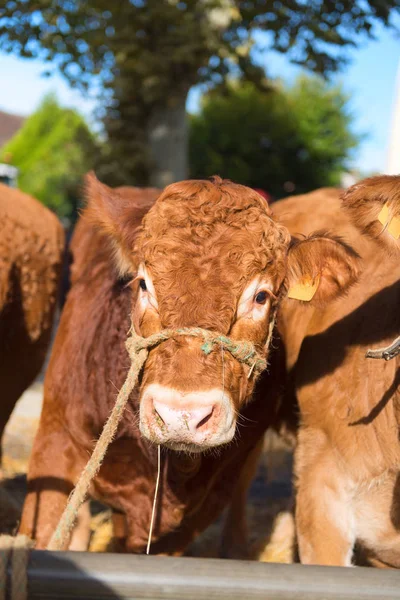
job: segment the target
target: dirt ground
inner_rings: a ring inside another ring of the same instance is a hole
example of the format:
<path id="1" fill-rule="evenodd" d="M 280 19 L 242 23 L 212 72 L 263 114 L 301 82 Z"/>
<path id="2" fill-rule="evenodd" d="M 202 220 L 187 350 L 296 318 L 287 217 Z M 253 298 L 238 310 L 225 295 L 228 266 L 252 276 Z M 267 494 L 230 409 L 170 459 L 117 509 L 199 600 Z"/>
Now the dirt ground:
<path id="1" fill-rule="evenodd" d="M 253 559 L 269 562 L 293 562 L 294 528 L 292 510 L 292 492 L 291 479 L 292 457 L 291 453 L 276 436 L 268 434 L 265 441 L 265 450 L 259 465 L 258 471 L 250 490 L 247 509 L 248 513 L 250 554 Z M 0 488 L 0 532 L 13 533 L 16 529 L 26 491 L 26 473 L 29 456 L 41 409 L 43 389 L 42 382 L 36 382 L 20 399 L 7 426 L 3 441 L 3 467 Z M 111 535 L 110 511 L 92 504 L 92 533 L 90 551 L 105 552 L 109 547 Z M 188 555 L 200 557 L 217 557 L 223 516 L 199 537 L 188 550 Z"/>

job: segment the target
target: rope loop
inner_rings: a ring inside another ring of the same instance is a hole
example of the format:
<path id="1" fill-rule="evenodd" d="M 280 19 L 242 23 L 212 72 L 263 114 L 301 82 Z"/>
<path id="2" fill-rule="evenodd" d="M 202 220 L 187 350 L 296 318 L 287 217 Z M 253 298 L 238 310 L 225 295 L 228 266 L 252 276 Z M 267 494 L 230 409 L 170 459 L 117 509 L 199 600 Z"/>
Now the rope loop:
<path id="1" fill-rule="evenodd" d="M 246 364 L 258 374 L 267 368 L 267 362 L 263 356 L 257 351 L 253 343 L 247 340 L 243 341 L 233 340 L 226 336 L 204 329 L 196 327 L 186 327 L 188 328 L 166 329 L 145 338 L 140 336 L 132 329 L 126 344 L 127 349 L 132 361 L 140 350 L 146 350 L 146 359 L 150 349 L 175 336 L 186 336 L 199 337 L 203 339 L 203 343 L 201 349 L 205 355 L 209 355 L 216 347 L 225 349 L 238 361 Z"/>

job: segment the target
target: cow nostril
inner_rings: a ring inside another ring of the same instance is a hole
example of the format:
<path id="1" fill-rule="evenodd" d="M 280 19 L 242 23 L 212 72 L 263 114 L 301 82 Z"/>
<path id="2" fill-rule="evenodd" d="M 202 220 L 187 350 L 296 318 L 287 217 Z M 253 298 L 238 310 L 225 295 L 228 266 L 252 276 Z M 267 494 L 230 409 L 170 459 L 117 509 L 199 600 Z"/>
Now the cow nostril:
<path id="1" fill-rule="evenodd" d="M 199 422 L 196 426 L 196 429 L 199 429 L 207 423 L 210 419 L 214 411 L 214 407 L 209 414 L 200 421 Z"/>

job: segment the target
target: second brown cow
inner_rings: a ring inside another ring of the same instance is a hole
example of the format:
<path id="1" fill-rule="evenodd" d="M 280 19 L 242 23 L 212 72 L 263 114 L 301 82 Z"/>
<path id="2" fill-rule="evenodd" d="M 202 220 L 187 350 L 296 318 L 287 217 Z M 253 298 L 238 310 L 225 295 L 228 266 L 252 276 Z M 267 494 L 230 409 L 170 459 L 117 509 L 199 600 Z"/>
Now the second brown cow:
<path id="1" fill-rule="evenodd" d="M 327 307 L 303 305 L 285 299 L 280 313 L 279 328 L 285 348 L 289 396 L 296 397 L 299 403 L 301 418 L 295 464 L 297 485 L 296 522 L 301 562 L 348 566 L 353 564 L 356 545 L 362 549 L 363 558 L 377 565 L 400 567 L 400 527 L 399 358 L 388 362 L 365 358 L 368 348 L 387 346 L 400 331 L 400 287 L 398 257 L 392 251 L 399 245 L 395 238 L 399 204 L 400 178 L 378 177 L 361 182 L 349 190 L 344 197 L 344 211 L 338 190 L 322 190 L 300 198 L 290 198 L 274 205 L 274 215 L 293 232 L 307 234 L 315 228 L 327 228 L 343 236 L 356 249 L 362 260 L 359 280 L 343 301 Z"/>

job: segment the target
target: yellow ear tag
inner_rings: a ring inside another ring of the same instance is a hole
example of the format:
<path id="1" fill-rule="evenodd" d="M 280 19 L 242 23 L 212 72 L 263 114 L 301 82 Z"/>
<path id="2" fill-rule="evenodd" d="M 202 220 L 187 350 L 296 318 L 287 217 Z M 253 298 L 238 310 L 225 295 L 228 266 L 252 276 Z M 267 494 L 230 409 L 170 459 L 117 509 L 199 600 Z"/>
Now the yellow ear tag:
<path id="1" fill-rule="evenodd" d="M 320 281 L 320 274 L 312 281 L 311 278 L 304 279 L 295 284 L 291 286 L 288 292 L 288 298 L 304 301 L 311 301 L 315 294 L 318 288 Z"/>
<path id="2" fill-rule="evenodd" d="M 388 225 L 387 230 L 390 235 L 395 239 L 399 239 L 400 235 L 400 217 L 396 216 L 392 217 L 389 222 L 389 208 L 386 203 L 382 208 L 378 216 L 378 219 L 381 224 L 385 226 Z"/>

